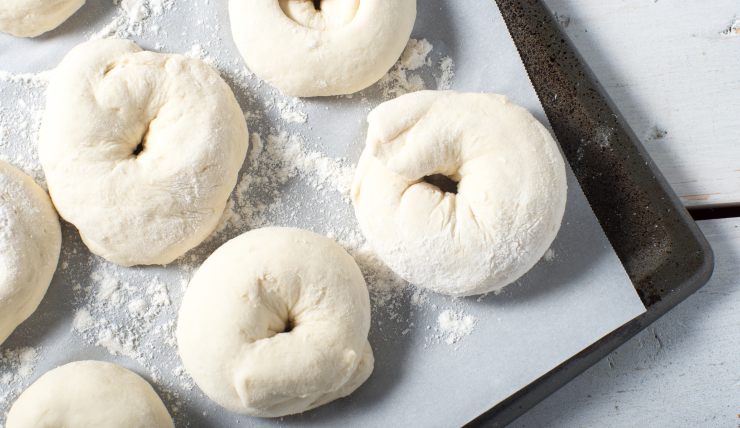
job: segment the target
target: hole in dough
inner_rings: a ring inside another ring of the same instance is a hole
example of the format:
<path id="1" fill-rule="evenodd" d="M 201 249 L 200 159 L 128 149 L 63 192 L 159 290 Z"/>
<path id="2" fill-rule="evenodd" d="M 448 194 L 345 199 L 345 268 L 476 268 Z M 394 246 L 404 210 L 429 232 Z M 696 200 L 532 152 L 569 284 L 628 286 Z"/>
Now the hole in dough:
<path id="1" fill-rule="evenodd" d="M 285 322 L 285 325 L 282 332 L 280 333 L 287 333 L 291 332 L 294 328 L 295 327 L 295 323 L 294 319 L 290 316 L 289 315 Z"/>
<path id="2" fill-rule="evenodd" d="M 451 178 L 447 176 L 440 174 L 432 174 L 434 175 L 425 176 L 422 180 L 427 183 L 440 189 L 442 192 L 456 194 L 458 193 L 458 182 Z"/>
<path id="3" fill-rule="evenodd" d="M 132 156 L 137 157 L 144 149 L 144 141 L 142 140 L 135 148 L 132 154 Z"/>
<path id="4" fill-rule="evenodd" d="M 104 74 L 103 72 L 104 77 L 108 75 L 116 66 L 116 64 L 115 63 L 111 63 L 105 66 L 107 67 L 104 70 Z"/>
<path id="5" fill-rule="evenodd" d="M 359 8 L 360 0 L 279 0 L 279 4 L 284 14 L 293 21 L 302 26 L 322 31 L 330 29 L 343 27 L 352 21 L 356 15 Z"/>
<path id="6" fill-rule="evenodd" d="M 156 120 L 159 113 L 157 113 L 152 120 L 149 121 L 140 139 L 140 141 L 135 147 L 132 153 L 132 157 L 136 158 L 146 149 L 148 138 L 151 128 L 152 123 Z"/>

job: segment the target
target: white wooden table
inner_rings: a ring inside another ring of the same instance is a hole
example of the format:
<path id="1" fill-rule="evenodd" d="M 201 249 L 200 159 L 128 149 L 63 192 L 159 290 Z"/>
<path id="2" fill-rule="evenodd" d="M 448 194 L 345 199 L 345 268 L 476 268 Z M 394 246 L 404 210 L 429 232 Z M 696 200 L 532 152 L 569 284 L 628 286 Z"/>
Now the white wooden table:
<path id="1" fill-rule="evenodd" d="M 686 206 L 740 205 L 740 0 L 543 0 L 558 15 L 560 23 L 642 141 Z M 740 427 L 740 217 L 699 222 L 714 249 L 716 260 L 715 275 L 706 286 L 653 325 L 513 423 L 514 427 Z"/>

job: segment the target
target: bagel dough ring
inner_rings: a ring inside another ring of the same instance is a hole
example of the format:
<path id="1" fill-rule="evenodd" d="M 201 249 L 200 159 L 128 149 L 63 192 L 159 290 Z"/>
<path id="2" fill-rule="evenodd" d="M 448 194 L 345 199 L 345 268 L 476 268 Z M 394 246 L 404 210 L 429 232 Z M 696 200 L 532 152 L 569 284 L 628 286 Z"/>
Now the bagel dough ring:
<path id="1" fill-rule="evenodd" d="M 317 11 L 314 0 L 229 0 L 229 10 L 232 32 L 236 45 L 250 70 L 287 95 L 305 97 L 351 94 L 366 88 L 381 79 L 401 56 L 408 42 L 416 17 L 416 0 L 321 0 Z"/>
<path id="2" fill-rule="evenodd" d="M 19 37 L 35 37 L 54 29 L 64 22 L 84 4 L 86 0 L 1 0 L 0 5 L 0 31 Z"/>
<path id="3" fill-rule="evenodd" d="M 500 95 L 448 92 L 425 91 L 405 95 L 382 104 L 370 113 L 367 144 L 359 162 L 352 191 L 352 197 L 356 215 L 365 237 L 384 262 L 403 279 L 442 294 L 461 296 L 485 293 L 500 289 L 522 276 L 542 257 L 557 235 L 564 213 L 567 196 L 566 170 L 558 146 L 548 131 L 526 110 Z M 429 176 L 446 176 L 457 183 L 457 193 L 444 191 L 430 182 Z"/>
<path id="4" fill-rule="evenodd" d="M 368 291 L 363 277 L 353 258 L 331 239 L 300 229 L 271 227 L 251 231 L 233 239 L 216 250 L 201 266 L 189 284 L 180 309 L 176 334 L 180 355 L 185 368 L 205 394 L 222 406 L 234 412 L 261 417 L 276 417 L 303 412 L 350 394 L 368 379 L 373 369 L 373 353 L 367 338 L 370 325 L 370 305 Z"/>
<path id="5" fill-rule="evenodd" d="M 247 127 L 241 110 L 231 90 L 214 69 L 197 59 L 143 51 L 129 40 L 107 39 L 80 44 L 69 53 L 54 72 L 47 93 L 47 105 L 40 132 L 39 155 L 54 203 L 62 217 L 77 227 L 84 242 L 92 252 L 121 266 L 167 264 L 202 242 L 217 226 L 246 155 L 248 144 Z"/>
<path id="6" fill-rule="evenodd" d="M 7 417 L 6 428 L 64 427 L 69 428 L 173 428 L 174 424 L 165 406 L 149 383 L 136 374 L 115 364 L 97 361 L 80 361 L 67 364 L 47 372 L 21 394 L 10 410 Z"/>
<path id="7" fill-rule="evenodd" d="M 61 247 L 61 230 L 58 217 L 46 192 L 27 175 L 4 161 L 0 162 L 0 344 L 25 320 L 36 310 L 47 291 L 57 266 Z"/>

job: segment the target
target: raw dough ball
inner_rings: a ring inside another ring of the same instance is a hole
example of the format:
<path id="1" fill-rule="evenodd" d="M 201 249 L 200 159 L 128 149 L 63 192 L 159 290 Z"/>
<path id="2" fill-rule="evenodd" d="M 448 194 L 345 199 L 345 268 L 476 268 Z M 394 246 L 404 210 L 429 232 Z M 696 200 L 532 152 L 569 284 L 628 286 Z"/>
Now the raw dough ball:
<path id="1" fill-rule="evenodd" d="M 57 215 L 46 192 L 34 182 L 32 178 L 5 162 L 0 162 L 0 345 L 11 334 L 16 327 L 34 312 L 45 295 L 57 266 L 61 245 L 61 230 Z"/>
<path id="2" fill-rule="evenodd" d="M 162 428 L 175 427 L 163 403 L 149 384 L 135 373 L 114 364 L 96 361 L 81 361 L 67 364 L 50 371 L 43 375 L 23 393 L 13 405 L 7 417 L 6 428 L 54 428 L 58 427 L 73 428 Z"/>
<path id="3" fill-rule="evenodd" d="M 367 339 L 370 323 L 370 303 L 365 281 L 354 259 L 332 240 L 307 231 L 289 228 L 264 228 L 246 233 L 224 244 L 206 260 L 189 284 L 180 311 L 176 334 L 181 358 L 187 370 L 205 394 L 222 406 L 232 411 L 260 417 L 275 417 L 302 412 L 351 394 L 370 376 L 374 363 L 372 351 Z"/>
<path id="4" fill-rule="evenodd" d="M 248 134 L 243 114 L 229 87 L 211 67 L 197 59 L 142 51 L 135 43 L 125 40 L 108 39 L 81 44 L 73 49 L 54 72 L 47 93 L 47 106 L 40 132 L 39 152 L 53 201 L 61 216 L 78 228 L 83 240 L 92 252 L 120 265 L 167 264 L 202 242 L 216 227 L 235 184 L 248 147 Z"/>
<path id="5" fill-rule="evenodd" d="M 381 79 L 400 57 L 409 39 L 416 17 L 416 0 L 321 0 L 318 11 L 313 0 L 229 0 L 229 12 L 233 36 L 237 46 L 247 65 L 256 75 L 288 95 L 305 97 L 350 94 L 366 88 Z"/>
<path id="6" fill-rule="evenodd" d="M 556 236 L 562 220 L 567 197 L 565 166 L 557 145 L 547 130 L 529 112 L 500 95 L 447 92 L 424 91 L 403 96 L 383 104 L 370 113 L 367 144 L 359 163 L 352 192 L 355 212 L 364 235 L 383 261 L 401 277 L 412 283 L 443 294 L 461 296 L 484 293 L 500 289 L 523 275 L 541 258 Z"/>
<path id="7" fill-rule="evenodd" d="M 59 26 L 80 8 L 86 0 L 1 0 L 0 5 L 0 32 L 5 32 L 20 37 L 36 37 Z"/>

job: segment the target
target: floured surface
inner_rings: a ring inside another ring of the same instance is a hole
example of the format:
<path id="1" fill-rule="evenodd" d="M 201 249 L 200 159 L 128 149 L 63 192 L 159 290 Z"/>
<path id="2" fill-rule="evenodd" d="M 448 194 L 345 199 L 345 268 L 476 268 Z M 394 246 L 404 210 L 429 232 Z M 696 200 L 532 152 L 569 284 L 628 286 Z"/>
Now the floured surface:
<path id="1" fill-rule="evenodd" d="M 528 275 L 499 295 L 455 300 L 410 288 L 379 263 L 358 232 L 348 197 L 355 164 L 364 145 L 367 112 L 384 100 L 419 89 L 503 92 L 545 121 L 544 115 L 496 7 L 486 0 L 457 9 L 453 0 L 425 0 L 420 3 L 414 38 L 398 65 L 380 83 L 354 96 L 298 100 L 282 96 L 245 70 L 230 39 L 225 2 L 123 1 L 119 6 L 107 0 L 86 6 L 59 29 L 37 40 L 20 40 L 0 35 L 0 156 L 42 180 L 36 152 L 36 137 L 48 72 L 74 44 L 103 35 L 129 36 L 146 49 L 188 54 L 215 65 L 237 95 L 251 132 L 251 147 L 240 178 L 217 232 L 198 247 L 168 267 L 120 268 L 90 255 L 73 228 L 65 224 L 62 256 L 55 280 L 36 314 L 13 334 L 0 350 L 0 415 L 5 413 L 19 392 L 46 370 L 73 360 L 100 359 L 117 362 L 152 380 L 179 426 L 275 426 L 276 421 L 255 419 L 226 412 L 205 398 L 179 364 L 174 337 L 175 318 L 184 288 L 196 267 L 220 244 L 246 230 L 268 225 L 299 226 L 332 236 L 356 256 L 370 287 L 373 322 L 369 338 L 376 355 L 376 369 L 369 381 L 352 396 L 301 416 L 280 419 L 280 425 L 322 424 L 343 426 L 350 417 L 354 426 L 403 425 L 447 426 L 463 424 L 644 310 L 573 177 L 569 174 L 569 199 L 563 227 L 550 252 Z"/>

